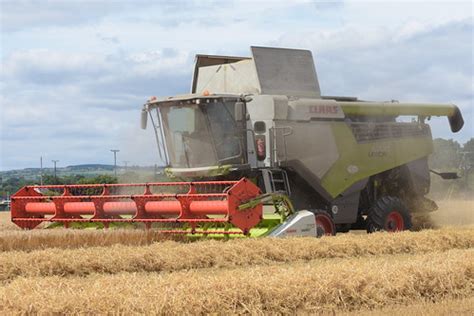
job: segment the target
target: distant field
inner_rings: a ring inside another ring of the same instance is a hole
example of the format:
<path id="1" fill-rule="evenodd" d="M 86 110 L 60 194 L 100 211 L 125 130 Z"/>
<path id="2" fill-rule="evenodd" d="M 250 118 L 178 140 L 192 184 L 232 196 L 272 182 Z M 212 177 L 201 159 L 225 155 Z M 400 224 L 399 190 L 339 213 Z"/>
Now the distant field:
<path id="1" fill-rule="evenodd" d="M 19 228 L 10 221 L 11 217 L 10 212 L 2 211 L 0 213 L 0 232 L 3 232 L 9 230 L 18 230 Z"/>
<path id="2" fill-rule="evenodd" d="M 474 309 L 474 221 L 472 202 L 453 201 L 440 203 L 440 210 L 431 216 L 437 226 L 458 225 L 416 232 L 364 234 L 340 234 L 336 237 L 279 239 L 238 239 L 226 241 L 205 240 L 188 243 L 181 239 L 169 240 L 156 233 L 139 230 L 66 230 L 62 229 L 21 231 L 9 222 L 9 213 L 0 213 L 0 314 L 61 313 L 94 314 L 98 313 L 221 314 L 294 314 L 393 314 L 408 315 L 431 314 L 460 314 L 471 315 Z"/>

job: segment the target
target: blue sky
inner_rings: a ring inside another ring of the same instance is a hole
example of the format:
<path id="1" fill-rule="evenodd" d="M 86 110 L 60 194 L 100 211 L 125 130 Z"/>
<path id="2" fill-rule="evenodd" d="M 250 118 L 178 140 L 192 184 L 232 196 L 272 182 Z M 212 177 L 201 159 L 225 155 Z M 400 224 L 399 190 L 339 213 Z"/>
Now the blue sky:
<path id="1" fill-rule="evenodd" d="M 472 2 L 438 1 L 424 2 L 408 1 L 387 2 L 335 1 L 115 1 L 16 1 L 2 0 L 0 4 L 1 33 L 0 70 L 1 170 L 38 166 L 41 155 L 47 167 L 52 159 L 60 159 L 58 166 L 85 163 L 113 163 L 113 156 L 109 149 L 119 148 L 118 161 L 144 165 L 160 163 L 151 131 L 139 130 L 139 110 L 146 99 L 151 95 L 166 96 L 189 91 L 195 53 L 248 56 L 250 45 L 290 47 L 312 49 L 323 95 L 357 95 L 360 99 L 455 103 L 461 107 L 467 124 L 460 133 L 452 134 L 445 119 L 434 119 L 432 125 L 434 137 L 454 138 L 462 143 L 474 135 L 473 24 Z"/>

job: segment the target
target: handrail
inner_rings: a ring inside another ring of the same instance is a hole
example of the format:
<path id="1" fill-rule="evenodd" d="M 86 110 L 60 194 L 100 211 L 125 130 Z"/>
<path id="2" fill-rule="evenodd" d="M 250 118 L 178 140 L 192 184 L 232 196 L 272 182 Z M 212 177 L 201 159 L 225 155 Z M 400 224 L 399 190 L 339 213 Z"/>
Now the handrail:
<path id="1" fill-rule="evenodd" d="M 284 151 L 284 157 L 283 161 L 286 161 L 288 156 L 287 151 L 287 146 L 286 137 L 293 134 L 293 128 L 290 126 L 277 126 L 275 127 L 270 128 L 271 131 L 270 136 L 271 134 L 270 144 L 271 166 L 273 167 L 276 162 L 277 167 L 278 165 L 279 167 L 281 161 L 278 158 L 278 153 L 276 143 L 277 145 L 276 137 L 277 139 L 277 133 L 275 132 L 279 129 L 283 130 L 282 135 L 283 139 Z M 285 130 L 289 130 L 286 133 Z"/>

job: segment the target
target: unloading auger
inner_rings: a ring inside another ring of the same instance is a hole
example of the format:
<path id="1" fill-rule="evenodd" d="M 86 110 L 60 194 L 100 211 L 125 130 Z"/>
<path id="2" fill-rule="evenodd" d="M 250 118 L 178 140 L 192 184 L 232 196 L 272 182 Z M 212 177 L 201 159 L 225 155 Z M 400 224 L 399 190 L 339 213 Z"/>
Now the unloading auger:
<path id="1" fill-rule="evenodd" d="M 397 231 L 410 229 L 412 217 L 436 210 L 436 203 L 425 197 L 430 188 L 430 171 L 427 158 L 433 151 L 431 129 L 427 122 L 434 116 L 447 116 L 452 132 L 459 132 L 464 123 L 460 110 L 452 104 L 382 102 L 362 101 L 354 97 L 325 96 L 321 94 L 311 52 L 306 50 L 259 47 L 252 47 L 252 57 L 197 55 L 190 94 L 160 99 L 152 96 L 142 108 L 142 128 L 146 128 L 150 118 L 156 137 L 160 159 L 167 164 L 166 173 L 171 181 L 181 179 L 186 181 L 137 184 L 34 186 L 24 187 L 11 198 L 12 221 L 22 228 L 30 229 L 45 221 L 62 223 L 66 226 L 74 222 L 98 222 L 107 227 L 111 222 L 142 222 L 149 228 L 154 223 L 161 223 L 158 228 L 164 232 L 194 234 L 225 234 L 285 236 L 309 236 L 332 235 L 354 229 Z M 458 176 L 436 171 L 442 178 L 452 179 Z"/>

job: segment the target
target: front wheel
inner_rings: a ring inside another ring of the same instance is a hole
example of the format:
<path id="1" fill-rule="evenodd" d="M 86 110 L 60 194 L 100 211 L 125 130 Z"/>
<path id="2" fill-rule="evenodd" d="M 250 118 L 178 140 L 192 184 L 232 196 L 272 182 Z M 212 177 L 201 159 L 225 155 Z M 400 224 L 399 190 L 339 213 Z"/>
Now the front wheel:
<path id="1" fill-rule="evenodd" d="M 336 227 L 334 222 L 332 218 L 327 212 L 319 210 L 314 211 L 316 225 L 317 237 L 328 236 L 334 236 L 336 233 Z"/>
<path id="2" fill-rule="evenodd" d="M 411 216 L 407 208 L 398 197 L 385 196 L 377 200 L 368 213 L 367 220 L 367 232 L 370 233 L 378 231 L 383 231 L 394 232 L 412 229 Z"/>

